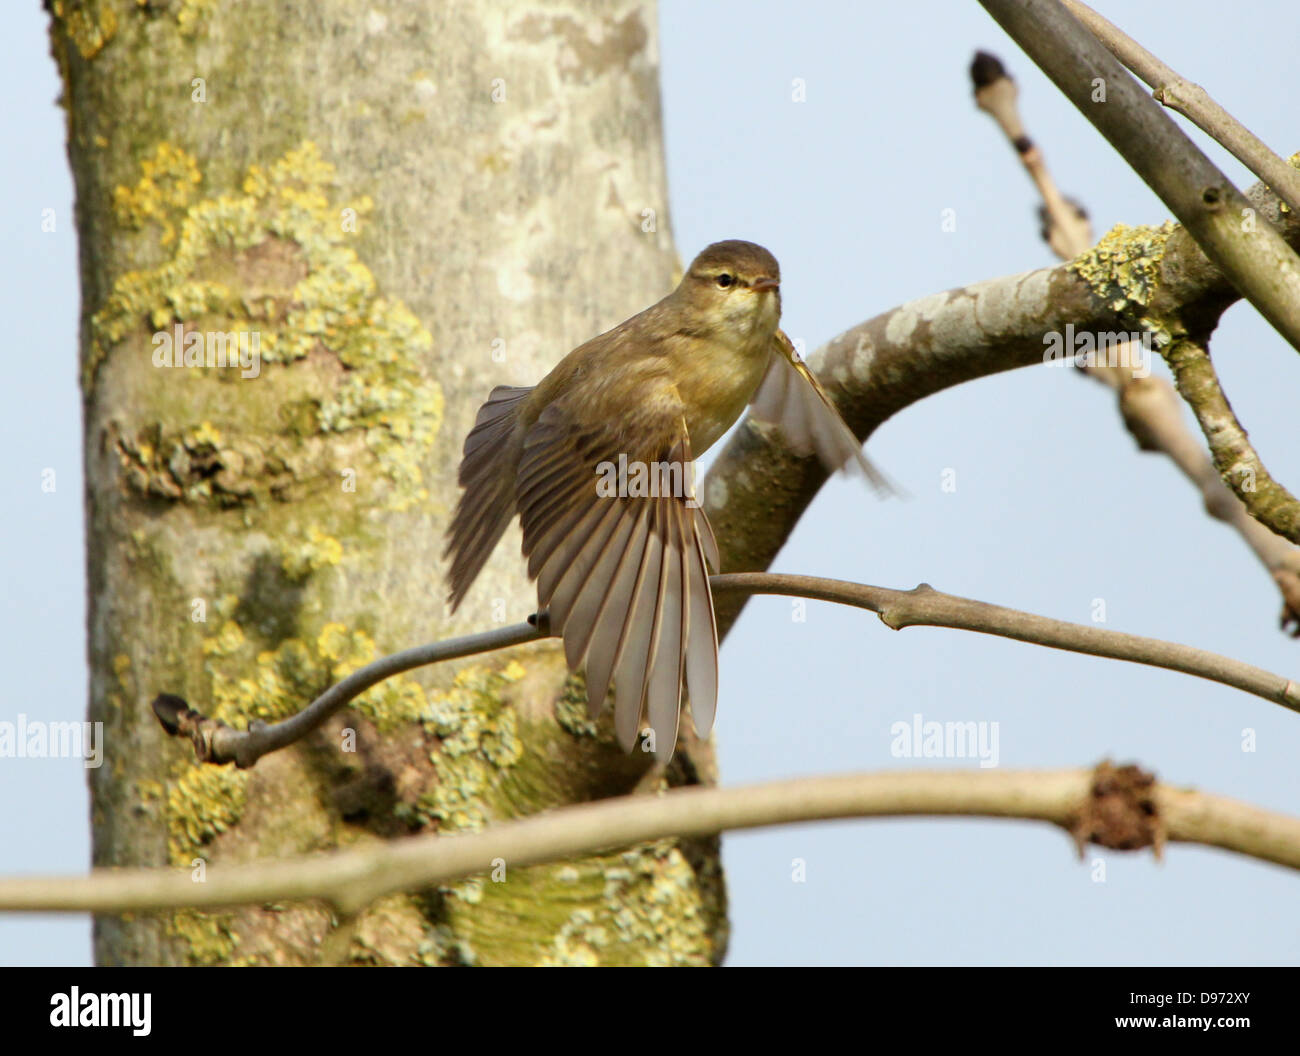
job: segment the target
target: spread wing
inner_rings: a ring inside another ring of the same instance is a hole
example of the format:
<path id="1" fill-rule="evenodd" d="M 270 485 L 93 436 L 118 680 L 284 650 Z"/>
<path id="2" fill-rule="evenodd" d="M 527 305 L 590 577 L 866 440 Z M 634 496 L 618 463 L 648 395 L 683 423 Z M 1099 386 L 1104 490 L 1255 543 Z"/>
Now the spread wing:
<path id="1" fill-rule="evenodd" d="M 858 467 L 878 492 L 895 492 L 893 485 L 864 455 L 861 443 L 854 435 L 816 378 L 798 356 L 789 338 L 779 328 L 775 335 L 770 365 L 750 407 L 755 416 L 778 426 L 791 450 L 800 455 L 816 454 L 831 473 L 843 467 Z"/>
<path id="2" fill-rule="evenodd" d="M 657 754 L 670 758 L 676 740 L 683 685 L 687 688 L 697 731 L 705 735 L 713 724 L 717 692 L 717 638 L 708 575 L 710 562 L 717 567 L 717 547 L 705 516 L 695 503 L 689 476 L 692 455 L 679 397 L 669 382 L 648 384 L 634 421 L 604 420 L 594 427 L 576 428 L 577 415 L 560 398 L 548 405 L 525 435 L 516 493 L 530 575 L 538 579 L 539 605 L 548 610 L 552 630 L 562 636 L 570 669 L 585 665 L 590 714 L 597 715 L 614 687 L 616 736 L 626 751 L 635 744 L 643 714 L 648 714 Z"/>
<path id="3" fill-rule="evenodd" d="M 449 532 L 446 553 L 451 559 L 449 600 L 453 611 L 457 608 L 504 533 L 515 513 L 515 475 L 518 456 L 517 417 L 524 401 L 533 390 L 529 387 L 498 386 L 494 388 L 476 416 L 475 424 L 465 439 L 458 481 L 463 488 Z"/>

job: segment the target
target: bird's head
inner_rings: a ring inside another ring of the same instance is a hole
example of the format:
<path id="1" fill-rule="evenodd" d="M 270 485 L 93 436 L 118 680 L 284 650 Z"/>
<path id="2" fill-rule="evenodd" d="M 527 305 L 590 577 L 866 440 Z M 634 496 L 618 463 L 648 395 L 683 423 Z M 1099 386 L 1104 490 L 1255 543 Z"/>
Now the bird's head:
<path id="1" fill-rule="evenodd" d="M 765 343 L 774 333 L 780 318 L 780 269 L 775 257 L 763 247 L 747 241 L 729 240 L 715 243 L 707 247 L 693 260 L 678 289 L 678 295 L 689 303 L 692 316 L 710 336 L 730 334 L 747 341 L 755 339 Z"/>

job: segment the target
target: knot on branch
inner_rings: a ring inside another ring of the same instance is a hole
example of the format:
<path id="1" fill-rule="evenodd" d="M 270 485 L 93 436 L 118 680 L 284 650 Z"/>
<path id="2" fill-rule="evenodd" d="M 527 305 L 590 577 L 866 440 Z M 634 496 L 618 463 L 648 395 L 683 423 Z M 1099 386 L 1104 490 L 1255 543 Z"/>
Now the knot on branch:
<path id="1" fill-rule="evenodd" d="M 1154 796 L 1155 776 L 1134 764 L 1116 766 L 1104 759 L 1095 769 L 1088 797 L 1068 819 L 1068 826 L 1081 859 L 1087 843 L 1118 850 L 1135 850 L 1151 846 L 1158 861 L 1162 856 L 1166 835 Z"/>

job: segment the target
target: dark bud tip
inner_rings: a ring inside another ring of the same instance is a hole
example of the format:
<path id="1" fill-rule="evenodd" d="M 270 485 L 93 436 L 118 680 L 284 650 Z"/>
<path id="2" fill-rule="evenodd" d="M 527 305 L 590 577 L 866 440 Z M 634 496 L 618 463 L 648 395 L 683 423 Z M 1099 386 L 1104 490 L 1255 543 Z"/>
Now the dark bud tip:
<path id="1" fill-rule="evenodd" d="M 176 735 L 179 731 L 182 717 L 191 710 L 184 699 L 176 695 L 163 693 L 157 696 L 152 703 L 152 709 L 160 722 L 169 735 Z"/>
<path id="2" fill-rule="evenodd" d="M 977 91 L 1008 75 L 1000 59 L 990 53 L 983 51 L 977 51 L 970 67 L 970 74 L 974 89 Z"/>

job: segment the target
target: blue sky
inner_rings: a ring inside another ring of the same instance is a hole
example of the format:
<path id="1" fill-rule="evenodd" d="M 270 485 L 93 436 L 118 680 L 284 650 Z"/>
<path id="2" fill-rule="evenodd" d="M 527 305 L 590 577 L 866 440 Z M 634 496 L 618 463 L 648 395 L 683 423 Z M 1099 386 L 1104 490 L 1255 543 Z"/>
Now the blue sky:
<path id="1" fill-rule="evenodd" d="M 785 329 L 812 349 L 852 325 L 913 297 L 1054 262 L 1037 235 L 1034 190 L 990 120 L 972 106 L 966 68 L 977 47 L 999 53 L 1020 83 L 1022 112 L 1062 189 L 1086 203 L 1098 236 L 1115 223 L 1160 223 L 1169 213 L 974 2 L 916 0 L 908 5 L 765 2 L 736 4 L 664 2 L 660 38 L 672 228 L 683 259 L 717 238 L 745 238 L 767 245 L 782 263 Z M 1137 453 L 1106 391 L 1069 371 L 1036 367 L 979 381 L 923 400 L 880 428 L 867 450 L 911 498 L 879 503 L 854 479 L 829 483 L 773 567 L 907 589 L 924 580 L 943 590 L 1086 624 L 1101 598 L 1109 627 L 1206 647 L 1285 674 L 1299 669 L 1300 645 L 1277 632 L 1277 591 L 1234 534 L 1202 514 L 1196 494 L 1163 458 Z M 1172 846 L 1163 862 L 1091 849 L 1081 865 L 1064 833 L 1024 822 L 896 820 L 820 824 L 728 836 L 724 844 L 732 908 L 731 964 L 1295 964 L 1300 957 L 1293 874 L 1203 847 Z M 942 629 L 888 630 L 869 614 L 812 602 L 798 623 L 786 598 L 754 599 L 723 648 L 717 733 L 725 785 L 821 773 L 976 764 L 968 760 L 895 759 L 891 725 L 914 720 L 997 722 L 1002 768 L 1086 767 L 1103 757 L 1139 761 L 1163 778 L 1294 814 L 1300 718 L 1253 697 L 1177 675 Z M 81 718 L 86 696 L 80 413 L 76 382 L 77 272 L 64 128 L 43 14 L 31 3 L 8 6 L 0 96 L 10 163 L 4 167 L 0 289 L 9 318 L 8 384 L 0 388 L 0 491 L 6 502 L 0 717 Z M 1207 0 L 1094 5 L 1215 97 L 1283 155 L 1298 149 L 1289 76 L 1300 13 L 1280 0 L 1259 0 L 1235 20 Z M 76 761 L 0 760 L 0 873 L 82 871 L 90 853 L 84 772 Z M 1274 476 L 1300 486 L 1300 446 L 1294 439 L 1300 358 L 1246 305 L 1227 313 L 1211 347 L 1228 396 Z M 0 964 L 81 964 L 91 959 L 87 918 L 0 918 Z M 1210 155 L 1243 187 L 1253 178 L 1195 131 Z M 40 211 L 53 207 L 59 227 L 43 234 Z M 56 491 L 41 491 L 41 472 L 56 468 Z M 792 101 L 794 79 L 804 81 L 806 101 Z M 1254 730 L 1256 751 L 1242 751 L 1245 730 Z"/>

